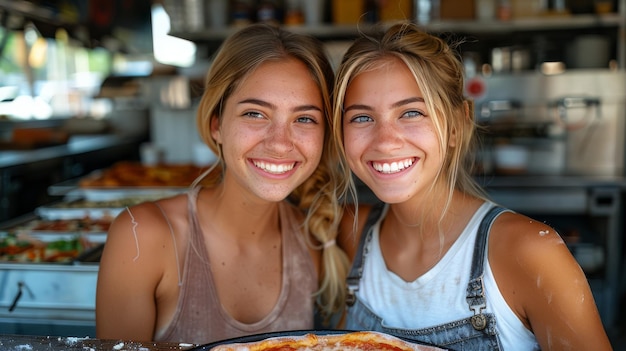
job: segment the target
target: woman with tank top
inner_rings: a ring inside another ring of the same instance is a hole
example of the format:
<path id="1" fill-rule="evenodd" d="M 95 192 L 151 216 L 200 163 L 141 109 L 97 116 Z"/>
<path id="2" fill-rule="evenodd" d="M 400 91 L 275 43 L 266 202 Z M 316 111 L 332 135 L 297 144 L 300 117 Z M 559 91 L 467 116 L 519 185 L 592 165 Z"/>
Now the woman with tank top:
<path id="1" fill-rule="evenodd" d="M 333 193 L 337 158 L 330 135 L 330 88 L 333 82 L 333 72 L 320 42 L 312 37 L 292 33 L 267 25 L 258 24 L 246 27 L 225 40 L 211 64 L 197 115 L 200 136 L 220 160 L 198 177 L 187 193 L 134 206 L 121 213 L 111 226 L 100 265 L 96 302 L 96 329 L 98 338 L 165 341 L 204 344 L 218 340 L 258 333 L 314 328 L 314 309 L 329 315 L 344 305 L 344 286 L 348 263 L 346 255 L 335 244 L 340 209 Z"/>
<path id="2" fill-rule="evenodd" d="M 546 224 L 502 208 L 491 202 L 472 177 L 471 169 L 475 127 L 472 104 L 464 98 L 463 67 L 454 50 L 440 38 L 420 30 L 414 23 L 400 23 L 380 32 L 366 34 L 355 41 L 347 51 L 337 73 L 334 96 L 334 134 L 344 158 L 343 168 L 345 179 L 351 180 L 351 171 L 385 204 L 376 206 L 359 205 L 346 212 L 338 241 L 354 262 L 347 280 L 348 288 L 346 330 L 376 330 L 457 350 L 611 350 L 610 345 L 585 276 L 558 233 Z M 356 193 L 350 180 L 341 191 Z"/>

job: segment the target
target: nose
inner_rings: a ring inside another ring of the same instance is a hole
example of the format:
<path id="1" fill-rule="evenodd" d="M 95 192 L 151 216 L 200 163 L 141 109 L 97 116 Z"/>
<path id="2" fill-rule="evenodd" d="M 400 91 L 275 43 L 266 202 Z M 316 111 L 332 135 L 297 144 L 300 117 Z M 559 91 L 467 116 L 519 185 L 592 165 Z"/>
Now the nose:
<path id="1" fill-rule="evenodd" d="M 396 149 L 402 146 L 402 133 L 401 128 L 393 123 L 387 122 L 379 122 L 374 129 L 375 136 L 373 140 L 377 148 L 383 151 L 387 151 Z"/>
<path id="2" fill-rule="evenodd" d="M 268 149 L 278 154 L 286 153 L 292 151 L 294 147 L 292 132 L 288 123 L 277 122 L 273 124 L 268 128 L 265 140 L 265 144 Z"/>

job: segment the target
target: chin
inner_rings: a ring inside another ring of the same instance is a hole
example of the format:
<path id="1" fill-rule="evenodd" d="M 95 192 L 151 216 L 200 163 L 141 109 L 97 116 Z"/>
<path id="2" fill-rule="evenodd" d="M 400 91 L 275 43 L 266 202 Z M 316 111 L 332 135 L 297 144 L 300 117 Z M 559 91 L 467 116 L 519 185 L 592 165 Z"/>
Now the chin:
<path id="1" fill-rule="evenodd" d="M 387 191 L 372 191 L 380 201 L 391 204 L 401 203 L 406 201 L 410 199 L 410 196 L 404 191 L 391 191 L 385 190 Z"/>
<path id="2" fill-rule="evenodd" d="M 268 202 L 279 202 L 284 200 L 292 193 L 294 189 L 290 188 L 289 189 L 283 188 L 277 189 L 265 189 L 257 190 L 255 193 L 258 198 Z"/>

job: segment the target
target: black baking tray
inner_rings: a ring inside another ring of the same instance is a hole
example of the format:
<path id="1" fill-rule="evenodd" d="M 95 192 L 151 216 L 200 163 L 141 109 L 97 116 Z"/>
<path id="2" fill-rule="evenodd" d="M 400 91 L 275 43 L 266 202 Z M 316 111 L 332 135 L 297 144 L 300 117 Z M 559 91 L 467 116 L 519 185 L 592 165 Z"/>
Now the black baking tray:
<path id="1" fill-rule="evenodd" d="M 256 342 L 275 337 L 300 336 L 307 334 L 324 335 L 333 335 L 350 333 L 355 331 L 345 330 L 320 329 L 318 330 L 302 330 L 288 331 L 274 332 L 250 335 L 228 339 L 218 341 L 198 346 L 187 351 L 209 351 L 214 347 L 225 344 L 236 343 L 241 343 Z M 438 347 L 443 350 L 454 351 L 449 349 L 445 349 L 438 346 L 413 340 L 405 338 L 399 337 L 398 338 L 415 344 L 434 347 Z"/>

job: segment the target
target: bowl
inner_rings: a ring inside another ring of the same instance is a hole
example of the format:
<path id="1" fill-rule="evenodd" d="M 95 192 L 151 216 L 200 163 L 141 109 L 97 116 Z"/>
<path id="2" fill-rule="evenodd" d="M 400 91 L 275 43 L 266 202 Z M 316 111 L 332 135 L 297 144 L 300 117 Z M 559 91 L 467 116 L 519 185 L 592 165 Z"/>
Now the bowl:
<path id="1" fill-rule="evenodd" d="M 506 144 L 495 145 L 494 152 L 494 164 L 496 173 L 507 175 L 522 174 L 527 171 L 529 156 L 529 152 L 527 148 L 520 145 Z"/>

